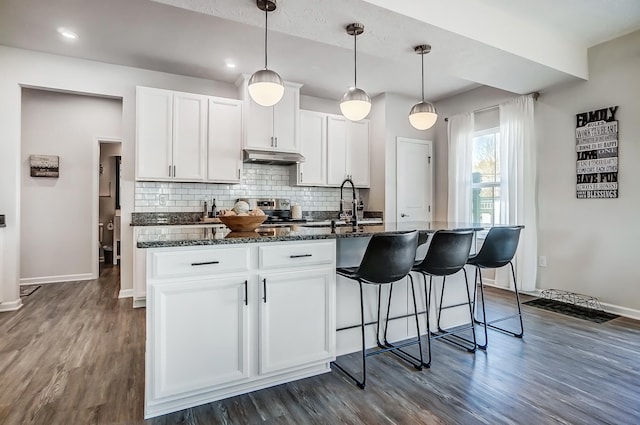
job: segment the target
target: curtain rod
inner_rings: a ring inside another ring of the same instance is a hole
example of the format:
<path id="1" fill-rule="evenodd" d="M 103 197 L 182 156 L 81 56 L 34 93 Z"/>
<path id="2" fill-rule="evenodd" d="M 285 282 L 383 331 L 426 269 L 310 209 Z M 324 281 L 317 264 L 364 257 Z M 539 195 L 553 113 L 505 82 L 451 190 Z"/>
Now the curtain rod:
<path id="1" fill-rule="evenodd" d="M 485 111 L 497 108 L 500 106 L 498 105 L 493 105 L 488 107 L 482 108 L 472 111 L 474 113 Z M 528 94 L 532 96 L 532 97 L 535 102 L 539 98 L 540 94 L 539 92 L 533 92 Z M 448 122 L 449 118 L 445 117 L 443 121 Z"/>

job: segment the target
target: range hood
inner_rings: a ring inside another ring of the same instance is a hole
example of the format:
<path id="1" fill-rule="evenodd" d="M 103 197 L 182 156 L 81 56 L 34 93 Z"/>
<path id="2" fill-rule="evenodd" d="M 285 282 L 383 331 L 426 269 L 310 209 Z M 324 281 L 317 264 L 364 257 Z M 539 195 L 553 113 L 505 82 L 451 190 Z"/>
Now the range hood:
<path id="1" fill-rule="evenodd" d="M 270 164 L 277 165 L 288 165 L 305 162 L 305 158 L 299 153 L 285 152 L 269 151 L 250 149 L 243 149 L 243 162 L 248 163 Z"/>

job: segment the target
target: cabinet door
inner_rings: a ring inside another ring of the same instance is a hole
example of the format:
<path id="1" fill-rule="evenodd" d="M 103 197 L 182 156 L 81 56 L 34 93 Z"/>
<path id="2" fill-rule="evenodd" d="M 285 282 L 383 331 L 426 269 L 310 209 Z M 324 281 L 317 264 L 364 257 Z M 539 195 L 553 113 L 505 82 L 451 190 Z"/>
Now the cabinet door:
<path id="1" fill-rule="evenodd" d="M 335 359 L 335 313 L 334 309 L 335 289 L 335 268 L 305 269 L 294 271 L 260 275 L 260 313 L 259 372 L 263 374 L 325 360 L 330 361 Z"/>
<path id="2" fill-rule="evenodd" d="M 162 180 L 172 178 L 172 127 L 173 96 L 171 91 L 141 87 L 137 87 L 136 92 L 136 179 Z"/>
<path id="3" fill-rule="evenodd" d="M 324 114 L 308 111 L 300 111 L 300 115 L 299 119 L 300 125 L 299 138 L 301 154 L 305 157 L 305 162 L 297 165 L 297 185 L 318 186 L 326 185 L 326 114 Z"/>
<path id="4" fill-rule="evenodd" d="M 238 101 L 211 98 L 209 102 L 209 119 L 207 169 L 207 180 L 219 182 L 240 182 L 242 163 L 242 103 Z"/>
<path id="5" fill-rule="evenodd" d="M 347 146 L 347 122 L 346 118 L 330 115 L 327 118 L 327 181 L 328 185 L 339 186 L 347 175 L 347 160 L 346 156 Z"/>
<path id="6" fill-rule="evenodd" d="M 250 305 L 258 300 L 247 300 L 247 285 L 244 278 L 227 278 L 150 284 L 147 302 L 147 378 L 151 399 L 173 396 L 181 393 L 219 386 L 248 377 L 249 366 L 248 313 Z"/>
<path id="7" fill-rule="evenodd" d="M 207 135 L 207 96 L 184 93 L 175 93 L 173 103 L 173 177 L 177 179 L 192 181 L 204 180 L 206 172 L 205 168 Z"/>
<path id="8" fill-rule="evenodd" d="M 274 142 L 275 148 L 280 151 L 291 151 L 298 152 L 298 148 L 296 134 L 297 117 L 299 108 L 299 89 L 285 85 L 285 91 L 283 97 L 278 104 L 274 105 L 273 136 L 275 137 Z"/>
<path id="9" fill-rule="evenodd" d="M 245 124 L 246 135 L 245 146 L 256 149 L 267 150 L 274 150 L 273 128 L 274 112 L 273 107 L 266 107 L 256 104 L 249 96 L 245 104 L 248 109 L 248 118 Z"/>
<path id="10" fill-rule="evenodd" d="M 369 121 L 364 120 L 357 122 L 348 122 L 348 143 L 349 149 L 348 154 L 349 174 L 357 187 L 370 187 L 370 169 L 369 136 Z"/>

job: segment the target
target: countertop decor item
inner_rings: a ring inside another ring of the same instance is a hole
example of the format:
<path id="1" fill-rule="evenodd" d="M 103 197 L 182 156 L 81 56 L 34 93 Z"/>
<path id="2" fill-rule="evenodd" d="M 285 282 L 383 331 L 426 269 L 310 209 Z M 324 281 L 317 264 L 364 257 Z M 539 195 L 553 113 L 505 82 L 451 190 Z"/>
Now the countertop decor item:
<path id="1" fill-rule="evenodd" d="M 253 215 L 239 216 L 219 216 L 220 221 L 224 224 L 230 229 L 234 232 L 248 232 L 253 231 L 257 228 L 266 220 L 267 216 L 265 215 Z"/>

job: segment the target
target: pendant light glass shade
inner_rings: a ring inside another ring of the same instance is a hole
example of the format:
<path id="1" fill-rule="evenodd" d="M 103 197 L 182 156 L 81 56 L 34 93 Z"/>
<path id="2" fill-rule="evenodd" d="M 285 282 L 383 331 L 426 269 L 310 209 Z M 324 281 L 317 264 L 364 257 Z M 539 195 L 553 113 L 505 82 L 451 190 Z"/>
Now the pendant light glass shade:
<path id="1" fill-rule="evenodd" d="M 424 55 L 431 51 L 431 46 L 426 44 L 413 47 L 416 54 L 420 54 L 422 58 L 422 100 L 411 108 L 409 115 L 410 124 L 415 128 L 419 130 L 425 130 L 431 128 L 436 122 L 438 117 L 435 106 L 431 103 L 424 100 Z"/>
<path id="2" fill-rule="evenodd" d="M 434 125 L 437 120 L 438 116 L 435 109 L 434 105 L 429 102 L 422 101 L 412 106 L 409 116 L 409 121 L 413 127 L 419 130 L 425 130 L 430 128 Z"/>
<path id="3" fill-rule="evenodd" d="M 281 78 L 276 72 L 268 69 L 267 64 L 267 52 L 268 28 L 267 24 L 268 20 L 268 13 L 276 10 L 276 5 L 275 1 L 269 0 L 256 0 L 257 7 L 265 12 L 265 44 L 264 48 L 265 56 L 265 64 L 264 69 L 255 72 L 248 81 L 248 88 L 249 94 L 253 101 L 262 106 L 272 106 L 276 104 L 282 99 L 284 92 L 284 86 Z"/>
<path id="4" fill-rule="evenodd" d="M 284 86 L 280 77 L 275 71 L 264 69 L 255 72 L 249 80 L 248 85 L 249 94 L 253 100 L 253 101 L 262 106 L 272 106 L 276 104 L 282 99 L 284 92 Z"/>
<path id="5" fill-rule="evenodd" d="M 356 42 L 357 36 L 364 32 L 364 25 L 357 23 L 351 23 L 346 28 L 347 33 L 354 36 L 354 85 L 346 91 L 341 100 L 340 104 L 341 114 L 351 121 L 359 121 L 365 118 L 369 113 L 371 109 L 371 100 L 368 94 L 363 90 L 357 87 L 357 47 Z"/>
<path id="6" fill-rule="evenodd" d="M 345 117 L 352 121 L 358 121 L 364 119 L 369 113 L 371 109 L 371 100 L 368 94 L 363 90 L 356 87 L 351 87 L 342 97 L 340 105 L 340 110 Z"/>

